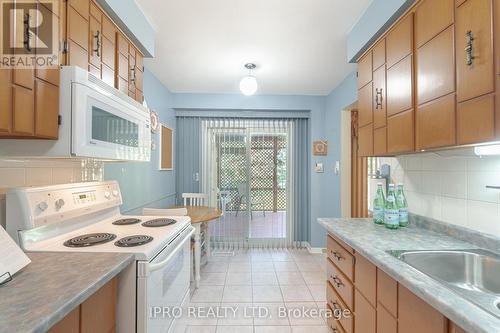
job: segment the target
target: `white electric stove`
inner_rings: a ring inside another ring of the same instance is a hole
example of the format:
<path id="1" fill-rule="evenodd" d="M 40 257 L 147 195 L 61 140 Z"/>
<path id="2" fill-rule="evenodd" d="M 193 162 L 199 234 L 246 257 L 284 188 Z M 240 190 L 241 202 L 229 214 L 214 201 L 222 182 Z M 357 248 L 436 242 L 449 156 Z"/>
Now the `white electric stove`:
<path id="1" fill-rule="evenodd" d="M 118 280 L 117 332 L 161 333 L 176 332 L 174 318 L 152 316 L 152 308 L 157 307 L 179 307 L 186 300 L 189 290 L 191 265 L 190 242 L 194 229 L 191 225 L 189 216 L 130 216 L 121 214 L 119 208 L 122 203 L 122 198 L 118 183 L 112 181 L 56 185 L 52 186 L 19 188 L 8 191 L 6 197 L 7 220 L 6 226 L 9 234 L 27 252 L 102 252 L 133 253 L 137 262 L 119 275 Z"/>

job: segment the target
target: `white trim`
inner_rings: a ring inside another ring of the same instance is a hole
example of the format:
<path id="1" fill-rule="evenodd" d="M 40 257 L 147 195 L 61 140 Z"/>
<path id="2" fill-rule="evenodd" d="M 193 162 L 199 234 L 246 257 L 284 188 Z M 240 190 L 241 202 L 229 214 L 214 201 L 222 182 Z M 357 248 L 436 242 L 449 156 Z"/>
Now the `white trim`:
<path id="1" fill-rule="evenodd" d="M 344 218 L 351 217 L 351 110 L 347 109 L 341 110 L 341 129 L 340 127 L 341 145 L 340 170 L 339 172 L 340 180 L 340 193 L 341 215 Z"/>

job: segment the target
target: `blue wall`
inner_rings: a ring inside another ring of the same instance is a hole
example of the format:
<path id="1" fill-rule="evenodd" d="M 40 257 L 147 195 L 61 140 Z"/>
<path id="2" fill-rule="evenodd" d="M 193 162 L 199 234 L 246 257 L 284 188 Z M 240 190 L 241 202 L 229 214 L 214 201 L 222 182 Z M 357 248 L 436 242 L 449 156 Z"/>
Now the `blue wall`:
<path id="1" fill-rule="evenodd" d="M 413 4 L 416 0 L 373 0 L 356 25 L 352 28 L 347 37 L 347 60 L 352 62 L 366 50 L 366 45 L 380 36 L 384 30 L 394 22 L 400 15 L 403 12 Z"/>
<path id="2" fill-rule="evenodd" d="M 124 163 L 106 163 L 104 171 L 104 176 L 105 180 L 118 180 L 123 195 L 124 203 L 122 207 L 122 212 L 129 214 L 141 214 L 142 208 L 146 207 L 163 208 L 174 204 L 175 200 L 175 171 L 159 171 L 159 150 L 152 151 L 151 161 L 142 163 L 138 162 Z M 147 68 L 144 74 L 144 95 L 149 107 L 159 113 L 161 123 L 168 125 L 168 127 L 175 128 L 175 113 L 171 106 L 173 98 L 173 94 L 164 87 L 161 83 Z M 153 140 L 158 143 L 158 133 L 153 135 Z"/>

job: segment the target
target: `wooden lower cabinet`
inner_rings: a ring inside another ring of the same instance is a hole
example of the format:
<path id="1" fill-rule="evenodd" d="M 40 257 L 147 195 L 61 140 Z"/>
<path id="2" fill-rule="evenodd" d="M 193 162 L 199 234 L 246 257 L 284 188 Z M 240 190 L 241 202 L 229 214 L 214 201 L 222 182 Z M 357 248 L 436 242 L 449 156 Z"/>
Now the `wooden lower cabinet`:
<path id="1" fill-rule="evenodd" d="M 378 308 L 381 304 L 393 317 L 397 318 L 398 304 L 398 283 L 383 271 L 377 268 L 377 292 Z"/>
<path id="2" fill-rule="evenodd" d="M 426 303 L 403 286 L 399 285 L 398 304 L 398 316 L 399 332 L 410 333 L 420 333 L 424 332 L 429 333 L 444 333 L 447 329 L 447 319 L 442 314 Z"/>
<path id="3" fill-rule="evenodd" d="M 375 265 L 374 265 L 364 257 L 357 252 L 355 255 L 355 284 L 357 291 L 363 294 L 366 299 L 372 306 L 376 306 L 377 278 L 377 269 Z"/>
<path id="4" fill-rule="evenodd" d="M 413 110 L 409 110 L 387 118 L 387 149 L 388 153 L 399 153 L 412 152 L 414 149 L 414 123 Z"/>
<path id="5" fill-rule="evenodd" d="M 337 313 L 347 313 L 351 309 L 345 304 L 341 298 L 336 292 L 331 284 L 327 281 L 327 304 L 331 309 Z M 351 316 L 347 317 L 341 316 L 338 318 L 331 320 L 336 322 L 341 326 L 346 333 L 354 333 L 354 320 L 352 312 Z"/>
<path id="6" fill-rule="evenodd" d="M 108 333 L 115 332 L 116 322 L 116 316 L 117 282 L 115 277 L 86 300 L 86 301 L 72 311 L 64 318 L 49 329 L 48 333 Z"/>
<path id="7" fill-rule="evenodd" d="M 355 333 L 376 333 L 376 311 L 374 307 L 370 303 L 357 289 L 355 292 L 355 313 L 354 317 L 355 321 Z"/>
<path id="8" fill-rule="evenodd" d="M 397 319 L 392 316 L 383 306 L 379 303 L 377 307 L 377 333 L 397 333 Z"/>
<path id="9" fill-rule="evenodd" d="M 467 333 L 467 332 L 452 322 L 449 322 L 449 328 L 448 333 Z"/>

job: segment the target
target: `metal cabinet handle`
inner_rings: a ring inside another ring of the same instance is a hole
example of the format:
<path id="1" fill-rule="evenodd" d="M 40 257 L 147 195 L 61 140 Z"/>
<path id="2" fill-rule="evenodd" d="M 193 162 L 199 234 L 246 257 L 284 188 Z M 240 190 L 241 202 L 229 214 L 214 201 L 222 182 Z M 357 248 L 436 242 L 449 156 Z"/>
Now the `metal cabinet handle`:
<path id="1" fill-rule="evenodd" d="M 330 303 L 333 309 L 336 310 L 341 310 L 341 309 L 340 305 L 336 302 L 330 301 Z"/>
<path id="2" fill-rule="evenodd" d="M 475 39 L 471 30 L 470 30 L 466 32 L 466 37 L 467 41 L 465 49 L 466 55 L 466 63 L 468 66 L 472 66 L 473 65 L 473 61 L 475 58 L 473 54 L 474 52 L 473 46 L 473 42 Z"/>
<path id="3" fill-rule="evenodd" d="M 331 253 L 337 261 L 340 261 L 344 259 L 344 258 L 335 251 L 331 250 Z"/>
<path id="4" fill-rule="evenodd" d="M 132 69 L 131 67 L 131 73 L 132 71 L 133 75 L 131 79 L 131 82 L 135 83 L 134 84 L 135 87 L 136 79 L 136 74 L 135 65 Z"/>
<path id="5" fill-rule="evenodd" d="M 382 94 L 383 91 L 382 88 L 376 88 L 376 98 L 375 96 L 376 109 L 382 109 L 382 103 L 383 99 Z"/>
<path id="6" fill-rule="evenodd" d="M 100 32 L 101 31 L 97 31 L 95 35 L 94 34 L 94 38 L 96 41 L 96 48 L 93 50 L 97 57 L 100 57 L 100 52 L 101 42 L 100 37 L 101 39 Z"/>
<path id="7" fill-rule="evenodd" d="M 30 43 L 31 38 L 29 20 L 30 22 L 30 16 L 29 14 L 25 14 L 23 22 L 24 28 L 24 39 L 23 43 L 25 48 L 28 52 L 31 52 L 32 50 Z"/>
<path id="8" fill-rule="evenodd" d="M 331 278 L 336 286 L 338 288 L 339 288 L 344 285 L 342 281 L 339 277 L 335 275 L 334 277 L 332 274 Z"/>

